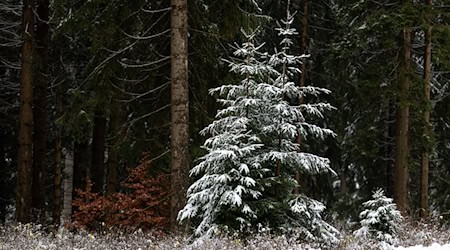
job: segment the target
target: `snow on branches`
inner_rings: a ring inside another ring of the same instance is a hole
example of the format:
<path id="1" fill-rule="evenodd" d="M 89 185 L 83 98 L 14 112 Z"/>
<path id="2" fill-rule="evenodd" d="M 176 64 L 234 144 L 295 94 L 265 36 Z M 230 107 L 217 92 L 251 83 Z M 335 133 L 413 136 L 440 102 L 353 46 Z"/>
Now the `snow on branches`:
<path id="1" fill-rule="evenodd" d="M 297 33 L 291 26 L 294 18 L 288 13 L 287 20 L 282 22 L 285 26 L 277 28 L 281 41 L 281 51 L 271 54 L 261 51 L 264 44 L 257 45 L 255 36 L 258 32 L 243 33 L 247 40 L 241 45 L 234 45 L 236 59 L 228 61 L 231 72 L 237 74 L 242 79 L 238 82 L 221 86 L 210 90 L 211 94 L 216 95 L 223 108 L 219 110 L 214 121 L 200 132 L 209 136 L 203 146 L 208 153 L 199 159 L 199 163 L 192 169 L 190 174 L 198 179 L 189 187 L 187 204 L 180 212 L 178 217 L 180 221 L 190 219 L 196 227 L 194 234 L 198 236 L 210 236 L 228 230 L 236 230 L 242 232 L 249 232 L 262 226 L 273 230 L 294 233 L 309 240 L 335 240 L 338 233 L 333 227 L 323 221 L 320 214 L 325 208 L 321 203 L 303 195 L 295 195 L 291 192 L 297 184 L 294 178 L 295 172 L 314 174 L 326 172 L 334 173 L 330 167 L 328 159 L 300 151 L 300 145 L 295 141 L 299 136 L 304 140 L 308 136 L 319 138 L 329 135 L 333 136 L 334 132 L 310 122 L 311 118 L 324 118 L 323 112 L 333 109 L 331 105 L 324 103 L 300 103 L 300 99 L 307 95 L 328 94 L 328 90 L 311 86 L 299 87 L 292 81 L 299 72 L 298 66 L 304 56 L 290 55 L 289 50 L 292 42 L 289 37 Z"/>
<path id="2" fill-rule="evenodd" d="M 388 198 L 384 195 L 384 191 L 381 189 L 377 189 L 372 196 L 373 199 L 363 203 L 365 210 L 360 213 L 361 222 L 360 220 L 361 228 L 356 230 L 354 234 L 358 237 L 373 237 L 380 241 L 384 241 L 391 244 L 398 231 L 400 223 L 404 220 L 399 210 L 398 211 L 392 198 Z"/>

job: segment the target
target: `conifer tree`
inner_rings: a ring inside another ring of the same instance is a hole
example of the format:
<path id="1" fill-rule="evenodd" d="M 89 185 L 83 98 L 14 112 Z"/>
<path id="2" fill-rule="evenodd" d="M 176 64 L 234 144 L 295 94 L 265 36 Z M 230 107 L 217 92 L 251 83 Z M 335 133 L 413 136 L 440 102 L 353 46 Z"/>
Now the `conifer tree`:
<path id="1" fill-rule="evenodd" d="M 402 222 L 403 218 L 399 210 L 398 211 L 392 198 L 387 198 L 384 194 L 383 189 L 379 189 L 374 192 L 372 199 L 362 204 L 366 209 L 360 213 L 361 222 L 361 228 L 354 232 L 357 237 L 373 237 L 381 241 L 384 241 L 388 243 L 392 243 L 393 238 L 399 230 L 399 224 Z"/>
<path id="2" fill-rule="evenodd" d="M 322 112 L 332 108 L 329 104 L 321 103 L 293 105 L 293 101 L 305 95 L 317 95 L 330 92 L 328 90 L 314 87 L 299 87 L 292 80 L 298 72 L 297 64 L 304 55 L 300 56 L 288 54 L 292 42 L 289 36 L 297 33 L 292 27 L 293 18 L 288 10 L 283 26 L 277 29 L 281 38 L 281 51 L 271 56 L 267 53 L 258 52 L 263 45 L 257 46 L 255 40 L 256 31 L 249 34 L 243 32 L 248 41 L 235 48 L 234 56 L 241 57 L 240 61 L 229 62 L 231 71 L 240 75 L 243 80 L 237 84 L 226 85 L 210 90 L 220 96 L 219 102 L 225 106 L 218 113 L 215 120 L 201 132 L 212 136 L 203 145 L 208 152 L 192 170 L 191 174 L 200 178 L 188 189 L 188 203 L 179 215 L 179 220 L 192 219 L 199 219 L 199 223 L 195 231 L 196 235 L 211 235 L 218 232 L 223 228 L 245 231 L 263 226 L 277 231 L 294 233 L 298 236 L 308 239 L 333 240 L 337 231 L 323 220 L 320 214 L 325 208 L 323 204 L 306 196 L 291 194 L 296 182 L 293 177 L 296 171 L 311 174 L 326 172 L 333 172 L 329 166 L 329 160 L 306 152 L 299 152 L 299 145 L 295 142 L 298 135 L 306 139 L 309 135 L 321 138 L 335 133 L 309 122 L 311 116 L 323 118 Z"/>
<path id="3" fill-rule="evenodd" d="M 256 56 L 261 56 L 260 47 L 255 47 L 254 43 L 255 33 L 248 34 L 244 33 L 248 41 L 236 49 L 234 55 L 245 59 L 236 63 L 230 62 L 231 71 L 243 75 L 243 80 L 237 84 L 226 85 L 210 90 L 211 93 L 218 93 L 221 99 L 217 100 L 226 107 L 218 112 L 215 121 L 200 132 L 204 135 L 208 134 L 212 135 L 204 144 L 204 148 L 208 150 L 207 154 L 199 159 L 202 161 L 191 170 L 191 175 L 202 175 L 199 179 L 188 188 L 188 203 L 180 213 L 178 219 L 182 221 L 188 218 L 202 218 L 195 231 L 195 235 L 212 235 L 220 229 L 220 225 L 226 225 L 236 229 L 243 229 L 251 226 L 257 217 L 256 210 L 256 202 L 261 196 L 262 178 L 272 170 L 263 167 L 256 157 L 256 151 L 262 147 L 261 140 L 255 133 L 257 129 L 257 117 L 262 106 L 262 100 L 256 96 L 256 88 L 261 75 L 267 75 L 268 67 L 257 60 Z"/>

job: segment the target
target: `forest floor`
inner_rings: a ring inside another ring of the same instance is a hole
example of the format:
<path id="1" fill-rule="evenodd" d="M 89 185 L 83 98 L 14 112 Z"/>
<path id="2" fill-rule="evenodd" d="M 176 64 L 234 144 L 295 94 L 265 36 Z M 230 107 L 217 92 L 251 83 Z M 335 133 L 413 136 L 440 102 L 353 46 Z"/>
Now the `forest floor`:
<path id="1" fill-rule="evenodd" d="M 64 229 L 54 231 L 43 228 L 39 226 L 10 224 L 0 226 L 0 249 L 21 249 L 25 250 L 48 249 L 75 249 L 82 250 L 94 249 L 98 250 L 105 249 L 154 249 L 169 250 L 184 249 L 188 250 L 207 249 L 246 249 L 250 250 L 263 249 L 267 250 L 274 249 L 360 249 L 378 249 L 419 250 L 423 249 L 432 250 L 439 250 L 450 249 L 450 233 L 449 226 L 436 223 L 422 223 L 416 222 L 403 224 L 399 235 L 392 246 L 371 240 L 354 237 L 351 231 L 341 230 L 342 235 L 339 243 L 332 245 L 313 243 L 302 243 L 284 236 L 277 236 L 257 235 L 245 241 L 237 239 L 229 238 L 199 239 L 193 242 L 187 240 L 180 237 L 157 237 L 139 230 L 133 233 L 107 232 L 90 233 L 86 232 L 70 232 Z"/>

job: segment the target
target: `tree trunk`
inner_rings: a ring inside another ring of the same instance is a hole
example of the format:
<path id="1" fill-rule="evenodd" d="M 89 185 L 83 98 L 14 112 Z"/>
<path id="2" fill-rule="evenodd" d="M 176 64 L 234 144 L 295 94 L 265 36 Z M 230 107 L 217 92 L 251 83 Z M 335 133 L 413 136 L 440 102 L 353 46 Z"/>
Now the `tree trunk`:
<path id="1" fill-rule="evenodd" d="M 395 160 L 391 160 L 395 158 L 395 145 L 393 142 L 395 138 L 395 130 L 396 128 L 395 123 L 390 122 L 396 120 L 395 105 L 395 101 L 390 99 L 388 102 L 387 107 L 386 120 L 389 121 L 386 126 L 386 135 L 385 139 L 387 143 L 385 155 L 386 160 L 386 195 L 393 198 L 394 192 L 394 186 L 395 180 L 394 176 L 395 168 Z"/>
<path id="2" fill-rule="evenodd" d="M 117 176 L 119 161 L 117 149 L 115 145 L 118 140 L 119 136 L 120 116 L 121 111 L 120 109 L 120 105 L 115 99 L 111 105 L 110 126 L 110 134 L 111 140 L 108 151 L 109 151 L 108 158 L 107 174 L 106 189 L 106 197 L 116 192 L 118 184 Z"/>
<path id="3" fill-rule="evenodd" d="M 303 3 L 303 9 L 302 28 L 301 39 L 300 54 L 305 54 L 307 50 L 308 42 L 308 0 L 304 0 Z M 306 60 L 303 60 L 303 61 L 300 66 L 300 72 L 299 87 L 303 87 L 305 86 L 306 74 Z M 297 171 L 295 174 L 295 177 L 297 184 L 294 190 L 295 195 L 296 194 L 300 194 L 300 187 L 301 177 L 300 172 Z M 297 142 L 300 146 L 301 145 L 302 139 L 300 133 L 297 138 Z M 300 105 L 304 102 L 303 97 L 300 97 L 299 102 Z"/>
<path id="4" fill-rule="evenodd" d="M 424 133 L 426 138 L 430 138 L 430 111 L 431 107 L 430 98 L 431 72 L 431 38 L 432 26 L 429 26 L 425 33 L 425 51 L 424 70 L 425 98 L 426 108 L 424 112 L 424 123 L 425 121 Z M 429 211 L 428 206 L 428 197 L 429 175 L 429 157 L 428 153 L 429 147 L 425 144 L 422 150 L 421 172 L 420 195 L 420 216 L 424 218 L 428 216 Z M 426 4 L 430 6 L 432 5 L 432 0 L 426 0 Z"/>
<path id="5" fill-rule="evenodd" d="M 103 194 L 103 189 L 105 177 L 105 168 L 104 164 L 105 156 L 105 142 L 106 124 L 106 120 L 104 116 L 104 113 L 100 111 L 96 111 L 94 119 L 93 137 L 92 146 L 92 165 L 91 169 L 92 179 L 92 191 L 98 193 Z"/>
<path id="6" fill-rule="evenodd" d="M 343 194 L 347 194 L 348 192 L 347 176 L 347 172 L 344 166 L 344 170 L 340 173 L 339 177 L 340 181 L 340 193 Z"/>
<path id="7" fill-rule="evenodd" d="M 74 150 L 74 156 L 73 179 L 73 197 L 75 200 L 77 196 L 76 191 L 77 189 L 85 190 L 89 167 L 89 145 L 88 141 L 83 141 L 75 143 Z"/>
<path id="8" fill-rule="evenodd" d="M 65 154 L 64 169 L 64 197 L 63 204 L 62 219 L 63 223 L 66 223 L 71 221 L 72 209 L 73 188 L 74 166 L 74 155 L 71 149 L 67 149 Z"/>
<path id="9" fill-rule="evenodd" d="M 34 78 L 34 96 L 33 119 L 34 130 L 33 139 L 33 159 L 32 182 L 32 201 L 33 219 L 40 223 L 44 222 L 45 208 L 46 155 L 47 133 L 47 110 L 48 62 L 48 49 L 49 27 L 48 23 L 49 17 L 49 0 L 37 0 L 37 7 L 36 11 L 37 15 L 36 21 L 35 44 L 35 52 L 33 60 Z"/>
<path id="10" fill-rule="evenodd" d="M 5 177 L 6 171 L 4 170 L 8 169 L 8 166 L 6 161 L 7 157 L 6 151 L 5 149 L 6 145 L 0 145 L 0 174 Z M 1 196 L 0 194 L 0 223 L 4 223 L 6 218 L 8 202 L 8 200 L 3 193 Z M 9 186 L 4 178 L 0 178 L 0 190 L 7 190 Z M 0 132 L 0 141 L 4 142 L 8 139 L 4 136 L 3 132 Z"/>
<path id="11" fill-rule="evenodd" d="M 173 232 L 185 230 L 179 224 L 177 220 L 178 212 L 185 206 L 186 200 L 186 193 L 189 183 L 189 103 L 188 80 L 188 44 L 187 31 L 188 27 L 187 0 L 171 0 L 171 7 L 172 8 L 171 15 L 171 123 L 172 121 L 171 131 L 171 204 L 170 227 Z"/>
<path id="12" fill-rule="evenodd" d="M 396 121 L 396 137 L 395 141 L 396 145 L 395 160 L 395 171 L 394 200 L 397 205 L 399 210 L 404 214 L 407 214 L 408 204 L 408 165 L 409 149 L 408 145 L 409 129 L 409 103 L 408 99 L 410 86 L 411 62 L 411 28 L 405 27 L 403 31 L 403 41 L 400 58 L 399 73 L 399 100 Z"/>
<path id="13" fill-rule="evenodd" d="M 33 113 L 32 109 L 33 101 L 32 72 L 33 39 L 34 15 L 33 7 L 34 5 L 34 0 L 23 0 L 23 20 L 22 24 L 23 30 L 22 61 L 20 79 L 20 110 L 19 119 L 20 123 L 19 136 L 18 163 L 16 199 L 16 218 L 18 222 L 25 223 L 30 222 L 31 196 L 31 189 L 32 155 L 32 131 Z"/>
<path id="14" fill-rule="evenodd" d="M 59 226 L 61 215 L 61 203 L 62 199 L 61 194 L 61 183 L 62 169 L 61 165 L 62 155 L 61 130 L 59 126 L 56 126 L 55 139 L 55 163 L 53 183 L 54 185 L 54 195 L 53 218 L 53 223 Z M 56 118 L 61 117 L 63 112 L 62 107 L 62 83 L 59 83 L 56 87 L 56 98 L 55 102 L 56 110 Z M 72 171 L 73 174 L 73 168 Z"/>
<path id="15" fill-rule="evenodd" d="M 300 50 L 300 54 L 305 54 L 307 53 L 308 41 L 308 0 L 304 0 L 303 3 L 303 9 L 302 26 L 301 43 Z M 301 87 L 305 86 L 306 74 L 306 60 L 303 60 L 302 64 L 300 65 L 301 75 L 300 73 L 299 86 Z M 300 103 L 304 103 L 303 98 L 301 98 Z"/>

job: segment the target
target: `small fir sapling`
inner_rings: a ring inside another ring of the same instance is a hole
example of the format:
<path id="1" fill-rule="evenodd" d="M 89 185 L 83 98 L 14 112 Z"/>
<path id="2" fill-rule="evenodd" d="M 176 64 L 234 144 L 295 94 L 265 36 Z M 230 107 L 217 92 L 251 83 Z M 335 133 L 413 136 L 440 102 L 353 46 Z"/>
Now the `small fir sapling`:
<path id="1" fill-rule="evenodd" d="M 363 203 L 365 210 L 360 213 L 361 222 L 360 220 L 361 228 L 355 231 L 354 235 L 358 237 L 371 237 L 388 243 L 392 243 L 399 230 L 400 224 L 403 220 L 403 218 L 399 210 L 398 211 L 392 198 L 388 198 L 384 195 L 384 191 L 381 189 L 377 189 L 372 196 L 373 199 Z"/>

